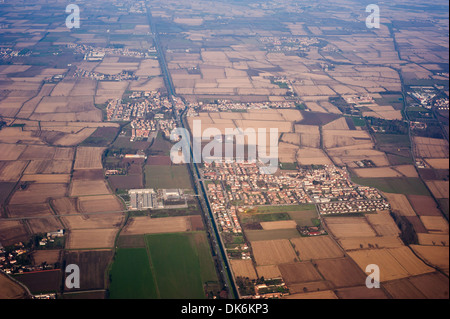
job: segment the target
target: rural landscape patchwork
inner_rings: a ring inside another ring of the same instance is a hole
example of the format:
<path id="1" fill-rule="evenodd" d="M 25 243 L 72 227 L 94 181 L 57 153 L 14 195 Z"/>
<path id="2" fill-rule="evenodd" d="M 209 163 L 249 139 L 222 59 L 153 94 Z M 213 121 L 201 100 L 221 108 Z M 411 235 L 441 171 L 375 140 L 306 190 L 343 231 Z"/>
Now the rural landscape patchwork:
<path id="1" fill-rule="evenodd" d="M 184 300 L 339 299 L 449 299 L 449 5 L 447 1 L 398 0 L 378 2 L 367 0 L 0 0 L 0 299 L 180 299 Z"/>

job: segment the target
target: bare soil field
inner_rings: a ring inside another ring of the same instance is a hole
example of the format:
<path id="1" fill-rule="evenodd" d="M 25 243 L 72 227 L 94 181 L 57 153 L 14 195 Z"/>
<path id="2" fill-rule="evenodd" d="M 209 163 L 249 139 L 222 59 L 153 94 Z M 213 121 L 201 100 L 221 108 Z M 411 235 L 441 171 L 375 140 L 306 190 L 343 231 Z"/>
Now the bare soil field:
<path id="1" fill-rule="evenodd" d="M 257 266 L 256 269 L 257 273 L 259 277 L 263 277 L 267 279 L 270 279 L 281 278 L 282 276 L 278 266 L 274 265 L 269 265 L 265 266 Z"/>
<path id="2" fill-rule="evenodd" d="M 326 225 L 333 235 L 338 238 L 361 237 L 375 237 L 376 233 L 370 225 L 365 218 L 355 217 L 329 217 L 324 219 Z"/>
<path id="3" fill-rule="evenodd" d="M 12 161 L 17 160 L 27 147 L 26 145 L 5 144 L 1 143 L 0 144 L 0 160 L 3 161 Z"/>
<path id="4" fill-rule="evenodd" d="M 288 221 L 280 221 L 266 222 L 262 222 L 260 223 L 264 230 L 286 229 L 294 229 L 297 227 L 297 223 L 295 221 L 291 220 L 286 220 Z"/>
<path id="5" fill-rule="evenodd" d="M 313 292 L 323 291 L 327 291 L 333 289 L 333 285 L 330 282 L 323 280 L 319 281 L 311 282 L 305 282 L 293 284 L 288 285 L 289 290 L 292 295 L 308 293 Z"/>
<path id="6" fill-rule="evenodd" d="M 420 218 L 423 224 L 427 230 L 431 233 L 441 233 L 448 234 L 449 232 L 449 225 L 447 221 L 444 217 L 440 216 L 420 216 Z"/>
<path id="7" fill-rule="evenodd" d="M 123 214 L 119 213 L 115 214 L 101 214 L 89 215 L 67 216 L 61 217 L 61 219 L 68 229 L 74 230 L 83 229 L 91 229 L 94 233 L 96 229 L 100 229 L 113 228 L 120 227 L 123 223 L 125 218 Z"/>
<path id="8" fill-rule="evenodd" d="M 425 295 L 417 288 L 411 283 L 410 279 L 405 278 L 403 279 L 395 280 L 384 283 L 382 283 L 382 287 L 395 299 L 426 299 Z"/>
<path id="9" fill-rule="evenodd" d="M 353 251 L 347 252 L 350 256 L 360 267 L 364 272 L 367 265 L 376 264 L 380 267 L 381 282 L 392 280 L 433 272 L 433 269 L 427 266 L 419 259 L 406 247 L 400 247 L 402 248 L 365 250 Z"/>
<path id="10" fill-rule="evenodd" d="M 312 282 L 321 281 L 322 279 L 321 275 L 317 271 L 312 263 L 308 261 L 309 262 L 292 263 L 279 265 L 279 269 L 282 275 L 283 279 L 288 286 L 292 284 L 308 282 Z"/>
<path id="11" fill-rule="evenodd" d="M 322 149 L 315 148 L 300 148 L 297 152 L 297 160 L 298 164 L 302 166 L 315 165 L 330 165 L 333 163 L 332 162 Z"/>
<path id="12" fill-rule="evenodd" d="M 53 147 L 44 146 L 36 145 L 29 145 L 25 151 L 21 154 L 20 159 L 23 160 L 35 160 L 52 159 L 56 151 L 57 150 Z"/>
<path id="13" fill-rule="evenodd" d="M 339 299 L 333 291 L 329 290 L 325 291 L 322 291 L 306 293 L 299 294 L 295 294 L 284 297 L 284 299 L 309 299 L 313 300 L 322 299 Z"/>
<path id="14" fill-rule="evenodd" d="M 383 237 L 360 237 L 344 238 L 340 238 L 339 241 L 340 245 L 347 251 L 356 250 L 366 249 L 381 248 L 393 248 L 405 246 L 401 240 L 398 236 L 385 236 Z"/>
<path id="15" fill-rule="evenodd" d="M 414 139 L 414 146 L 415 152 L 419 157 L 426 158 L 444 158 L 448 157 L 449 151 L 449 146 L 447 141 L 443 139 L 427 138 L 423 137 L 419 137 L 415 136 Z"/>
<path id="16" fill-rule="evenodd" d="M 91 229 L 71 230 L 66 243 L 66 249 L 90 249 L 109 248 L 113 247 L 116 234 L 118 230 L 117 228 L 112 228 L 110 229 L 97 229 L 94 231 Z"/>
<path id="17" fill-rule="evenodd" d="M 418 235 L 417 233 L 419 244 L 425 246 L 449 246 L 449 238 L 448 234 L 431 234 L 419 233 Z"/>
<path id="18" fill-rule="evenodd" d="M 80 290 L 101 289 L 105 289 L 105 272 L 113 256 L 113 252 L 110 250 L 97 250 L 95 251 L 66 251 L 64 258 L 66 264 L 77 264 L 80 268 L 80 273 L 85 274 L 84 276 L 80 276 Z"/>
<path id="19" fill-rule="evenodd" d="M 375 214 L 367 214 L 366 217 L 369 222 L 376 231 L 378 235 L 383 236 L 397 236 L 402 232 L 398 228 L 395 222 L 391 216 L 389 211 L 380 211 Z"/>
<path id="20" fill-rule="evenodd" d="M 17 182 L 22 174 L 28 163 L 27 161 L 1 161 L 0 164 L 0 182 Z"/>
<path id="21" fill-rule="evenodd" d="M 449 181 L 427 181 L 426 183 L 428 187 L 435 197 L 440 199 L 441 198 L 449 198 Z"/>
<path id="22" fill-rule="evenodd" d="M 449 246 L 427 246 L 411 245 L 411 248 L 424 260 L 428 263 L 444 271 L 448 276 L 449 272 Z"/>
<path id="23" fill-rule="evenodd" d="M 336 259 L 327 259 L 317 260 L 313 262 L 317 265 L 317 268 L 324 278 L 329 281 L 337 288 L 365 285 L 366 276 L 351 259 L 347 258 L 338 258 Z"/>
<path id="24" fill-rule="evenodd" d="M 299 260 L 289 241 L 289 240 L 284 239 L 279 240 L 261 241 L 251 242 L 253 252 L 256 262 L 259 266 L 264 265 L 277 265 L 285 263 L 290 263 Z"/>
<path id="25" fill-rule="evenodd" d="M 333 258 L 344 257 L 344 254 L 338 245 L 328 236 L 321 236 L 317 237 L 310 237 L 294 238 L 290 240 L 295 250 L 299 252 L 300 259 L 304 261 L 313 259 L 315 260 L 320 259 Z"/>
<path id="26" fill-rule="evenodd" d="M 73 180 L 71 185 L 70 196 L 82 196 L 101 195 L 105 195 L 112 194 L 108 187 L 106 182 L 103 180 Z"/>
<path id="27" fill-rule="evenodd" d="M 28 237 L 27 231 L 24 225 L 19 221 L 12 221 L 0 219 L 0 242 L 5 246 L 12 245 L 17 243 L 21 241 L 26 241 Z"/>
<path id="28" fill-rule="evenodd" d="M 255 269 L 253 266 L 253 262 L 250 260 L 232 260 L 230 261 L 235 277 L 240 277 L 249 278 L 250 280 L 254 280 L 258 279 Z"/>
<path id="29" fill-rule="evenodd" d="M 45 184 L 50 183 L 52 184 L 65 183 L 65 184 L 70 182 L 70 175 L 66 174 L 31 174 L 29 175 L 25 175 L 21 178 L 21 182 L 32 182 Z"/>
<path id="30" fill-rule="evenodd" d="M 37 174 L 70 174 L 72 166 L 72 161 L 60 160 L 34 160 L 30 162 L 25 171 L 24 174 L 32 174 L 30 175 Z"/>
<path id="31" fill-rule="evenodd" d="M 54 264 L 61 261 L 62 254 L 62 250 L 38 250 L 33 253 L 32 257 L 35 265 L 40 265 L 45 262 L 45 263 L 50 264 Z"/>
<path id="32" fill-rule="evenodd" d="M 24 288 L 14 282 L 5 275 L 2 273 L 0 273 L 0 299 L 24 299 L 28 297 L 28 293 L 26 292 Z"/>
<path id="33" fill-rule="evenodd" d="M 398 166 L 394 166 L 393 169 L 397 171 L 403 175 L 404 177 L 415 178 L 419 177 L 414 165 L 400 165 Z"/>
<path id="34" fill-rule="evenodd" d="M 388 299 L 388 297 L 384 292 L 382 289 L 369 289 L 365 286 L 361 286 L 357 287 L 353 287 L 337 289 L 336 294 L 339 298 L 340 299 L 350 299 L 354 300 L 361 299 L 369 299 L 373 300 L 382 299 Z"/>
<path id="35" fill-rule="evenodd" d="M 407 197 L 417 215 L 420 216 L 442 216 L 442 215 L 436 203 L 432 197 L 428 196 L 412 195 L 408 195 Z"/>
<path id="36" fill-rule="evenodd" d="M 428 158 L 424 160 L 433 168 L 436 169 L 449 169 L 449 159 L 447 158 Z"/>
<path id="37" fill-rule="evenodd" d="M 47 217 L 49 218 L 30 219 L 26 221 L 27 224 L 33 234 L 42 233 L 52 232 L 57 231 L 64 228 L 64 227 L 59 220 L 55 217 Z"/>
<path id="38" fill-rule="evenodd" d="M 74 170 L 83 169 L 103 169 L 102 162 L 102 155 L 105 148 L 93 147 L 78 147 L 77 149 Z"/>
<path id="39" fill-rule="evenodd" d="M 376 168 L 366 168 L 354 169 L 354 171 L 359 177 L 366 178 L 380 178 L 384 177 L 388 178 L 392 177 L 393 178 L 402 176 L 402 174 L 392 168 L 388 167 L 378 167 Z"/>
<path id="40" fill-rule="evenodd" d="M 41 184 L 33 183 L 28 186 L 25 190 L 19 190 L 15 192 L 11 199 L 10 204 L 23 204 L 44 203 L 50 198 L 55 198 L 64 197 L 67 192 L 67 184 Z"/>
<path id="41" fill-rule="evenodd" d="M 433 273 L 409 278 L 410 282 L 423 294 L 429 299 L 449 299 L 449 278 L 437 272 Z"/>
<path id="42" fill-rule="evenodd" d="M 392 211 L 396 212 L 403 216 L 417 216 L 415 211 L 408 200 L 408 199 L 405 195 L 401 194 L 396 194 L 384 193 L 383 195 L 386 197 L 391 205 Z"/>
<path id="43" fill-rule="evenodd" d="M 188 217 L 175 217 L 159 218 L 139 217 L 135 217 L 130 219 L 128 223 L 125 227 L 122 232 L 123 235 L 155 234 L 160 233 L 164 233 L 185 232 L 190 230 L 191 226 L 190 221 Z"/>
<path id="44" fill-rule="evenodd" d="M 428 233 L 425 227 L 422 222 L 418 216 L 407 216 L 406 219 L 412 224 L 414 229 L 416 233 Z"/>
<path id="45" fill-rule="evenodd" d="M 55 210 L 58 215 L 74 214 L 78 214 L 79 213 L 78 204 L 78 200 L 75 198 L 71 198 L 65 197 L 63 198 L 55 199 L 50 202 L 52 206 Z"/>
<path id="46" fill-rule="evenodd" d="M 103 212 L 115 212 L 123 210 L 122 204 L 115 196 L 111 195 L 107 195 L 103 196 L 97 196 L 79 197 L 79 203 L 80 211 L 85 214 Z"/>

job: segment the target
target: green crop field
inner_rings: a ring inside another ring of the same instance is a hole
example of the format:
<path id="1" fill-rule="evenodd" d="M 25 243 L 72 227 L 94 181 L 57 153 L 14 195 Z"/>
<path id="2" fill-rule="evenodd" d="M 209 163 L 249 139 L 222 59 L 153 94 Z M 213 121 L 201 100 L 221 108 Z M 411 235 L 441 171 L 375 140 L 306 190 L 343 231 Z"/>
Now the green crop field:
<path id="1" fill-rule="evenodd" d="M 192 188 L 187 168 L 185 165 L 168 166 L 158 165 L 150 165 L 145 167 L 145 184 L 146 188 L 167 189 L 175 188 L 184 189 L 188 189 Z"/>
<path id="2" fill-rule="evenodd" d="M 110 298 L 117 299 L 126 299 L 130 298 L 139 299 L 205 299 L 204 284 L 209 283 L 217 283 L 218 279 L 205 232 L 192 232 L 188 233 L 176 233 L 148 235 L 144 236 L 145 248 L 119 248 L 110 272 Z M 128 237 L 124 240 L 119 240 L 120 246 L 132 246 L 137 238 Z M 140 240 L 137 246 L 141 245 Z"/>
<path id="3" fill-rule="evenodd" d="M 418 178 L 360 178 L 352 175 L 352 181 L 360 185 L 368 186 L 376 188 L 382 191 L 387 193 L 391 193 L 411 195 L 421 195 L 430 196 L 430 194 L 425 186 L 422 181 Z"/>
<path id="4" fill-rule="evenodd" d="M 110 273 L 110 299 L 155 299 L 159 297 L 158 288 L 155 282 L 154 275 L 151 269 L 147 251 L 145 248 L 120 248 L 117 251 Z"/>
<path id="5" fill-rule="evenodd" d="M 181 233 L 149 235 L 146 236 L 146 242 L 151 258 L 153 267 L 160 293 L 160 297 L 164 299 L 201 299 L 205 298 L 203 284 L 207 282 L 216 282 L 217 278 L 206 236 L 204 232 L 195 232 L 191 233 Z"/>
<path id="6" fill-rule="evenodd" d="M 287 212 L 300 211 L 304 211 L 315 210 L 315 205 L 311 204 L 302 204 L 298 205 L 278 206 L 265 206 L 257 207 L 256 209 L 258 214 L 259 213 L 280 213 Z"/>

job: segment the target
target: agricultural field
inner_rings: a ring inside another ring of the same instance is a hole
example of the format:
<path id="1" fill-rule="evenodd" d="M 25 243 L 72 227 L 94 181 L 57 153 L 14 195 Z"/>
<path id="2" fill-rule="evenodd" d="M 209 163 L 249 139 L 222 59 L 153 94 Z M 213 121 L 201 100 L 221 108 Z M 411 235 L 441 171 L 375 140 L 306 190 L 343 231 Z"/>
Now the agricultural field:
<path id="1" fill-rule="evenodd" d="M 373 228 L 364 217 L 329 217 L 324 219 L 324 223 L 333 235 L 335 237 L 339 239 L 341 238 L 360 237 L 375 237 L 377 234 Z"/>
<path id="2" fill-rule="evenodd" d="M 292 238 L 301 237 L 300 233 L 295 229 L 274 229 L 272 230 L 246 230 L 245 233 L 247 239 L 252 242 L 274 240 L 279 240 L 283 239 L 287 240 Z"/>
<path id="3" fill-rule="evenodd" d="M 189 174 L 186 166 L 184 165 L 165 166 L 155 165 L 151 165 L 149 166 L 145 166 L 144 174 L 145 174 L 145 188 L 164 189 L 171 189 L 175 188 L 184 189 L 188 189 L 192 188 Z"/>
<path id="4" fill-rule="evenodd" d="M 294 262 L 299 260 L 289 240 L 285 239 L 278 240 L 274 240 L 258 241 L 251 242 L 252 249 L 255 260 L 258 266 L 267 265 L 278 265 L 280 264 Z"/>
<path id="5" fill-rule="evenodd" d="M 357 184 L 367 186 L 373 187 L 378 189 L 385 193 L 389 193 L 411 195 L 417 195 L 430 196 L 429 192 L 425 186 L 419 178 L 408 178 L 404 177 L 396 178 L 360 178 L 352 175 L 352 181 Z"/>
<path id="6" fill-rule="evenodd" d="M 14 278 L 25 285 L 29 289 L 31 293 L 35 294 L 44 293 L 55 293 L 60 290 L 61 282 L 61 270 L 49 270 L 51 271 L 46 271 L 34 273 L 18 275 L 14 276 Z"/>
<path id="7" fill-rule="evenodd" d="M 380 248 L 393 248 L 405 246 L 401 240 L 398 236 L 384 236 L 382 237 L 362 237 L 340 238 L 339 240 L 340 246 L 346 251 L 367 249 Z"/>
<path id="8" fill-rule="evenodd" d="M 426 265 L 419 259 L 406 247 L 399 247 L 401 248 L 379 249 L 352 251 L 348 252 L 350 256 L 359 266 L 364 272 L 367 265 L 376 264 L 380 267 L 381 282 L 383 282 L 433 272 L 434 269 Z"/>
<path id="9" fill-rule="evenodd" d="M 127 224 L 124 228 L 121 233 L 123 235 L 134 235 L 149 234 L 168 233 L 172 233 L 185 232 L 190 231 L 192 227 L 189 217 L 173 217 L 161 218 L 139 217 L 134 217 L 129 220 Z"/>
<path id="10" fill-rule="evenodd" d="M 449 272 L 449 247 L 439 246 L 427 246 L 411 245 L 411 247 L 417 255 L 428 263 L 444 271 L 448 276 Z"/>
<path id="11" fill-rule="evenodd" d="M 67 265 L 72 264 L 77 264 L 80 268 L 80 273 L 86 275 L 80 276 L 80 289 L 74 289 L 77 291 L 86 291 L 100 289 L 106 289 L 105 276 L 109 263 L 112 261 L 113 255 L 112 250 L 73 250 L 65 251 L 63 259 Z M 73 290 L 65 289 L 65 292 L 73 292 Z"/>
<path id="12" fill-rule="evenodd" d="M 199 232 L 181 234 L 158 234 L 145 236 L 145 242 L 146 248 L 119 248 L 110 272 L 110 297 L 114 299 L 119 298 L 143 298 L 184 299 L 188 298 L 201 299 L 205 298 L 204 284 L 208 282 L 217 282 L 217 277 L 205 233 Z"/>
<path id="13" fill-rule="evenodd" d="M 23 287 L 12 281 L 12 280 L 2 273 L 0 273 L 0 298 L 3 299 L 23 299 L 29 296 L 28 295 L 28 294 Z"/>
<path id="14" fill-rule="evenodd" d="M 336 243 L 328 236 L 321 236 L 319 237 L 314 237 L 294 238 L 290 240 L 295 250 L 299 252 L 299 256 L 301 260 L 305 261 L 314 259 L 315 260 L 321 259 L 332 258 L 344 257 L 344 253 Z"/>
<path id="15" fill-rule="evenodd" d="M 334 287 L 338 288 L 356 286 L 364 285 L 367 275 L 363 272 L 365 269 L 361 271 L 355 263 L 349 258 L 338 258 L 336 259 L 327 259 L 317 260 L 313 262 L 317 265 L 317 268 L 323 276 L 325 280 L 330 281 Z"/>
<path id="16" fill-rule="evenodd" d="M 237 277 L 249 278 L 250 280 L 254 280 L 258 279 L 258 276 L 251 260 L 230 260 L 231 266 L 233 270 L 234 275 L 237 279 Z"/>

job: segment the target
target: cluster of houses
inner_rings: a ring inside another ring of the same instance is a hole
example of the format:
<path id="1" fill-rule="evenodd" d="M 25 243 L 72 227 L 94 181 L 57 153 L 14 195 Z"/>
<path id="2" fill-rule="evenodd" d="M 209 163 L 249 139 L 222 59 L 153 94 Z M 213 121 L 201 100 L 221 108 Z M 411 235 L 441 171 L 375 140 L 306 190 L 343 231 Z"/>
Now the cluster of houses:
<path id="1" fill-rule="evenodd" d="M 38 265 L 33 265 L 33 262 L 31 262 L 29 257 L 32 252 L 32 250 L 22 242 L 20 242 L 12 246 L 12 249 L 5 249 L 0 243 L 0 270 L 4 271 L 7 274 L 20 274 L 25 272 L 29 272 L 47 270 L 54 269 L 55 265 L 46 264 Z M 47 233 L 46 236 L 39 241 L 39 246 L 43 248 L 56 240 L 54 239 L 64 236 L 64 230 L 59 230 L 51 233 Z"/>
<path id="2" fill-rule="evenodd" d="M 241 212 L 242 208 L 237 208 L 231 204 L 229 198 L 226 198 L 225 194 L 224 189 L 221 183 L 209 183 L 207 186 L 208 196 L 210 203 L 211 208 L 220 226 L 222 231 L 226 233 L 242 233 L 242 228 L 238 219 L 237 212 Z"/>
<path id="3" fill-rule="evenodd" d="M 81 44 L 68 44 L 68 48 L 74 49 L 75 53 L 82 54 L 85 56 L 84 60 L 89 61 L 102 61 L 106 55 L 113 56 L 119 56 L 139 58 L 144 58 L 152 56 L 156 53 L 156 48 L 151 48 L 146 51 L 129 49 L 130 48 L 109 48 L 95 47 L 87 45 Z"/>
<path id="4" fill-rule="evenodd" d="M 309 46 L 320 43 L 317 38 L 299 37 L 260 37 L 259 40 L 262 43 L 266 45 L 266 49 L 271 52 L 281 52 L 298 51 L 302 51 L 306 50 Z"/>
<path id="5" fill-rule="evenodd" d="M 204 179 L 214 181 L 208 185 L 211 204 L 221 209 L 220 213 L 227 209 L 230 203 L 244 207 L 266 205 L 289 205 L 314 203 L 319 205 L 322 214 L 337 213 L 372 212 L 372 211 L 389 209 L 389 204 L 377 189 L 369 187 L 356 185 L 351 182 L 348 171 L 344 168 L 340 168 L 333 165 L 327 165 L 317 169 L 303 168 L 296 172 L 283 172 L 279 174 L 260 174 L 259 163 L 225 163 L 215 162 L 211 164 L 205 163 L 202 173 Z"/>
<path id="6" fill-rule="evenodd" d="M 171 103 L 167 97 L 162 97 L 160 93 L 155 91 L 147 91 L 145 92 L 134 92 L 127 98 L 132 102 L 124 102 L 121 100 L 110 100 L 106 108 L 107 118 L 108 121 L 122 121 L 143 120 L 163 109 L 171 109 Z"/>
<path id="7" fill-rule="evenodd" d="M 134 73 L 135 72 L 129 71 L 122 71 L 121 73 L 117 74 L 105 74 L 93 71 L 90 71 L 79 68 L 78 67 L 73 76 L 73 77 L 78 78 L 84 78 L 96 80 L 101 81 L 118 81 L 137 80 L 137 78 Z"/>
<path id="8" fill-rule="evenodd" d="M 235 102 L 227 100 L 217 100 L 216 103 L 204 103 L 202 102 L 190 104 L 189 106 L 199 111 L 204 112 L 216 112 L 239 111 L 245 112 L 248 110 L 254 109 L 259 110 L 259 109 L 282 108 L 296 108 L 295 102 L 289 101 L 267 102 L 257 102 L 247 103 Z"/>

